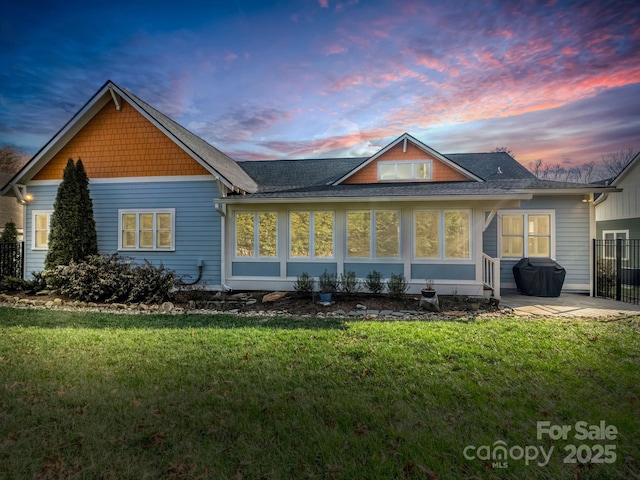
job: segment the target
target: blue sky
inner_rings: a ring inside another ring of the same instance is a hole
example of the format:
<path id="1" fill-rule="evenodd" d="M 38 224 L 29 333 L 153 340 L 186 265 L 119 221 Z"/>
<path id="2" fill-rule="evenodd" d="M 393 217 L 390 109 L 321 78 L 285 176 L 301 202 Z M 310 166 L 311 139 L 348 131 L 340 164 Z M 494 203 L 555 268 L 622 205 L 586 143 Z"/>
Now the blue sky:
<path id="1" fill-rule="evenodd" d="M 40 149 L 107 79 L 118 83 L 237 160 L 369 155 L 406 131 L 442 153 L 489 151 L 496 147 L 509 147 L 523 165 L 538 159 L 567 167 L 591 161 L 599 162 L 605 153 L 640 148 L 640 3 L 634 1 L 407 1 L 323 0 L 295 1 L 164 1 L 60 2 L 25 0 L 4 5 L 0 27 L 0 142 L 33 154 Z"/>

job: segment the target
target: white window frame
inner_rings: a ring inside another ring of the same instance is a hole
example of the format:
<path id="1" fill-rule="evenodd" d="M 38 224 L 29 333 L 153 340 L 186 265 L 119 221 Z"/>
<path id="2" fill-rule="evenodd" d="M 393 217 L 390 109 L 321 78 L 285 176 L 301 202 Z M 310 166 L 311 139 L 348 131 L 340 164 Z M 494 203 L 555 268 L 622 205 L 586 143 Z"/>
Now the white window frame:
<path id="1" fill-rule="evenodd" d="M 375 209 L 350 209 L 345 212 L 345 238 L 344 242 L 345 250 L 345 258 L 352 262 L 362 261 L 381 260 L 391 262 L 397 262 L 402 260 L 402 241 L 403 237 L 402 222 L 402 210 L 387 208 L 379 208 Z M 397 213 L 399 222 L 399 226 L 398 247 L 399 247 L 398 256 L 394 257 L 377 257 L 375 253 L 377 244 L 376 233 L 376 211 L 392 211 Z M 370 235 L 369 240 L 370 244 L 369 249 L 370 253 L 369 257 L 353 257 L 349 256 L 348 248 L 349 246 L 348 240 L 349 236 L 349 225 L 348 221 L 350 212 L 369 212 L 370 218 Z"/>
<path id="2" fill-rule="evenodd" d="M 378 181 L 408 182 L 423 181 L 429 181 L 433 179 L 433 163 L 431 159 L 426 159 L 422 160 L 402 161 L 380 161 L 377 165 L 377 177 Z M 412 174 L 410 178 L 398 178 L 397 171 L 398 165 L 411 165 L 412 169 Z M 387 178 L 383 179 L 381 176 L 381 166 L 394 166 L 394 178 Z M 417 165 L 428 164 L 429 176 L 426 178 L 417 176 Z"/>
<path id="3" fill-rule="evenodd" d="M 157 209 L 151 208 L 145 208 L 141 209 L 118 209 L 118 251 L 161 251 L 165 252 L 170 251 L 175 251 L 175 208 L 161 208 Z M 170 214 L 171 218 L 171 243 L 170 247 L 157 247 L 157 214 Z M 140 237 L 139 218 L 141 214 L 153 214 L 153 247 L 139 247 Z M 123 246 L 123 216 L 126 214 L 136 214 L 136 247 L 127 247 Z"/>
<path id="4" fill-rule="evenodd" d="M 280 215 L 278 211 L 272 210 L 237 210 L 233 212 L 233 259 L 240 262 L 245 261 L 261 260 L 268 261 L 277 261 L 280 257 L 280 247 L 279 243 L 280 231 Z M 236 220 L 238 214 L 253 214 L 253 219 L 254 229 L 253 233 L 254 237 L 254 254 L 251 256 L 237 256 L 237 231 Z M 260 256 L 259 228 L 258 215 L 261 214 L 276 214 L 276 227 L 275 225 L 276 235 L 275 241 L 276 249 L 276 256 Z"/>
<path id="5" fill-rule="evenodd" d="M 47 218 L 47 238 L 50 234 L 50 227 L 51 217 L 53 213 L 53 210 L 32 210 L 32 244 L 31 249 L 34 250 L 46 251 L 49 249 L 47 241 L 47 246 L 37 246 L 36 242 L 37 238 L 36 231 L 36 216 L 45 215 Z"/>
<path id="6" fill-rule="evenodd" d="M 473 234 L 473 210 L 470 208 L 448 208 L 444 209 L 434 208 L 419 208 L 412 211 L 412 260 L 419 263 L 440 262 L 446 261 L 448 263 L 467 262 L 473 259 L 473 247 L 474 243 Z M 449 258 L 445 257 L 446 248 L 445 221 L 445 212 L 463 212 L 468 212 L 469 216 L 469 223 L 468 227 L 469 235 L 469 258 Z M 439 257 L 418 257 L 416 254 L 417 245 L 416 236 L 417 232 L 416 223 L 416 213 L 425 211 L 434 212 L 438 212 L 439 216 L 438 222 L 439 224 Z"/>
<path id="7" fill-rule="evenodd" d="M 319 261 L 324 261 L 336 259 L 336 213 L 332 210 L 292 210 L 287 213 L 288 225 L 288 259 L 293 261 L 300 260 L 308 261 L 312 260 Z M 297 213 L 310 213 L 309 244 L 310 256 L 293 256 L 291 253 L 291 215 Z M 315 213 L 329 213 L 333 215 L 332 230 L 333 255 L 330 257 L 315 257 Z"/>
<path id="8" fill-rule="evenodd" d="M 602 235 L 602 239 L 606 241 L 606 234 L 612 234 L 616 241 L 618 234 L 624 234 L 624 240 L 629 240 L 629 229 L 626 230 L 603 230 Z M 622 260 L 628 260 L 629 255 L 628 254 L 629 249 L 627 245 L 623 247 Z M 614 256 L 608 256 L 608 252 L 606 246 L 604 249 L 604 254 L 603 258 L 612 260 L 615 259 L 615 247 L 614 250 Z"/>
<path id="9" fill-rule="evenodd" d="M 497 254 L 499 258 L 510 259 L 528 258 L 528 236 L 527 219 L 529 215 L 550 215 L 550 223 L 549 227 L 550 231 L 550 258 L 555 260 L 556 256 L 556 233 L 555 210 L 543 209 L 528 209 L 526 210 L 501 210 L 498 212 L 497 245 Z M 502 225 L 502 219 L 504 215 L 519 215 L 523 216 L 523 257 L 507 256 L 502 256 L 502 240 L 503 236 Z M 538 257 L 542 259 L 547 257 Z"/>

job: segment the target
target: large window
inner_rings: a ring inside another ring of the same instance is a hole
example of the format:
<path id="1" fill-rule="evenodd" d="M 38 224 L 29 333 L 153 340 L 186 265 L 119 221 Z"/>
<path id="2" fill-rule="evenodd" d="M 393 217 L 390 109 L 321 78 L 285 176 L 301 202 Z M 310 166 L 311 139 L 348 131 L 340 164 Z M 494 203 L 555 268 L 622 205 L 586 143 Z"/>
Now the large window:
<path id="1" fill-rule="evenodd" d="M 39 249 L 43 250 L 48 249 L 48 240 L 50 228 L 50 220 L 52 212 L 50 211 L 33 211 L 32 216 L 33 234 L 32 249 Z"/>
<path id="2" fill-rule="evenodd" d="M 431 160 L 422 160 L 418 161 L 395 161 L 397 162 L 383 161 L 378 163 L 378 180 L 387 181 L 405 181 L 409 180 L 418 181 L 430 180 L 432 177 L 432 164 Z"/>
<path id="3" fill-rule="evenodd" d="M 352 258 L 400 258 L 400 212 L 395 210 L 363 210 L 347 212 L 347 257 Z"/>
<path id="4" fill-rule="evenodd" d="M 119 250 L 174 250 L 175 214 L 175 209 L 142 209 L 134 210 L 119 210 Z"/>
<path id="5" fill-rule="evenodd" d="M 414 255 L 416 259 L 469 259 L 471 255 L 471 210 L 416 210 L 414 214 Z"/>
<path id="6" fill-rule="evenodd" d="M 512 257 L 516 258 L 529 257 L 552 257 L 552 248 L 553 244 L 552 231 L 552 227 L 553 217 L 551 213 L 533 211 L 524 213 L 514 212 L 504 212 L 501 216 L 501 224 L 502 228 L 501 237 L 501 253 L 502 257 Z"/>
<path id="7" fill-rule="evenodd" d="M 272 258 L 277 256 L 277 213 L 273 212 L 236 212 L 235 217 L 235 240 L 236 238 L 235 253 L 236 257 Z"/>
<path id="8" fill-rule="evenodd" d="M 290 240 L 290 257 L 295 258 L 334 258 L 334 212 L 289 212 L 289 218 Z"/>

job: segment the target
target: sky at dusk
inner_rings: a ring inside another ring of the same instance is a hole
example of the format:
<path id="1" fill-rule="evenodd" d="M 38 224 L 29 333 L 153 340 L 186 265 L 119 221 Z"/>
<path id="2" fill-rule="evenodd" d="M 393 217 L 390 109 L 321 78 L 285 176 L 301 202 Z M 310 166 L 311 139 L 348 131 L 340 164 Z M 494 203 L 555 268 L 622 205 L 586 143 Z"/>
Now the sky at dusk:
<path id="1" fill-rule="evenodd" d="M 34 155 L 108 79 L 114 81 L 237 160 L 370 155 L 406 131 L 441 153 L 481 152 L 507 146 L 524 165 L 537 159 L 567 167 L 591 161 L 600 162 L 603 154 L 630 149 L 640 151 L 640 1 L 408 1 L 326 0 L 292 1 L 162 1 L 60 2 L 26 0 L 4 4 L 0 25 L 0 142 Z"/>

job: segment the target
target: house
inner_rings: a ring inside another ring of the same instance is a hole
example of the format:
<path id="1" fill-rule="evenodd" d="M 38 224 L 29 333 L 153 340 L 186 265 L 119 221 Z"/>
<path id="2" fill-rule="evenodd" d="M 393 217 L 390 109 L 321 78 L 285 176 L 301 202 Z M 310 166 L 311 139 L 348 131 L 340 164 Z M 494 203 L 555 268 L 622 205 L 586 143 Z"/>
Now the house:
<path id="1" fill-rule="evenodd" d="M 626 240 L 631 239 L 640 239 L 640 153 L 638 153 L 614 179 L 608 183 L 622 189 L 622 192 L 611 195 L 604 193 L 595 200 L 596 224 L 596 238 L 604 240 L 611 240 L 619 238 Z"/>
<path id="2" fill-rule="evenodd" d="M 615 187 L 538 180 L 506 153 L 443 154 L 405 133 L 371 157 L 236 162 L 117 84 L 107 81 L 79 111 L 4 187 L 0 193 L 30 200 L 26 204 L 26 272 L 42 270 L 47 249 L 47 234 L 53 203 L 67 158 L 82 159 L 89 177 L 100 252 L 113 253 L 164 264 L 189 281 L 197 280 L 211 289 L 260 290 L 291 289 L 299 274 L 343 273 L 351 270 L 361 279 L 374 269 L 386 276 L 403 274 L 410 284 L 410 292 L 416 292 L 431 278 L 441 292 L 482 297 L 489 291 L 499 297 L 502 288 L 515 288 L 511 267 L 522 257 L 551 257 L 567 269 L 564 290 L 589 291 L 591 270 L 590 240 L 595 233 L 593 194 L 616 191 Z"/>

